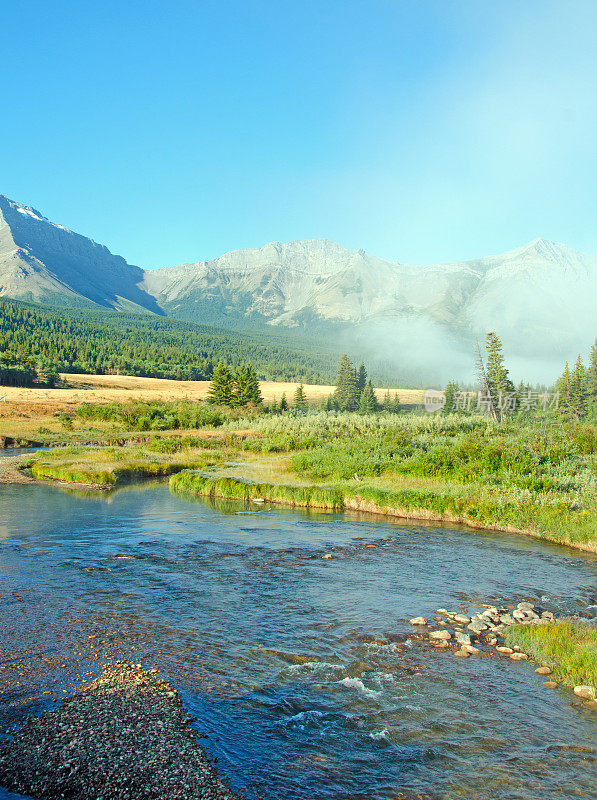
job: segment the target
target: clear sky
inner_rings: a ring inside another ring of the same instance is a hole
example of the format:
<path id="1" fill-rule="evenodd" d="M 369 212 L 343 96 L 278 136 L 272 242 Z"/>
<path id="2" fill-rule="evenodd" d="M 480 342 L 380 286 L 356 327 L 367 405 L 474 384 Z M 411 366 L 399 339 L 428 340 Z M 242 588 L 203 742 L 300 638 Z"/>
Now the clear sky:
<path id="1" fill-rule="evenodd" d="M 154 267 L 212 258 L 228 250 L 262 245 L 269 241 L 323 237 L 391 259 L 419 263 L 468 258 L 508 250 L 539 236 L 564 242 L 597 255 L 597 2 L 593 0 L 308 0 L 101 0 L 31 0 L 1 4 L 2 72 L 0 87 L 0 193 L 39 209 L 51 219 L 94 238 L 137 265 Z"/>

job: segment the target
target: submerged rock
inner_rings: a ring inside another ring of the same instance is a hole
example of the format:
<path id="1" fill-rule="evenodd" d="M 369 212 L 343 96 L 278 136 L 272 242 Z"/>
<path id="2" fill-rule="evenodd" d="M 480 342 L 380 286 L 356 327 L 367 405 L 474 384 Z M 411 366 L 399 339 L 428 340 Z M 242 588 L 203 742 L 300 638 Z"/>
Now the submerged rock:
<path id="1" fill-rule="evenodd" d="M 411 625 L 419 625 L 424 626 L 428 624 L 427 619 L 421 616 L 413 618 L 409 621 Z"/>
<path id="2" fill-rule="evenodd" d="M 544 676 L 551 675 L 552 671 L 550 667 L 544 666 L 542 666 L 535 669 L 535 673 L 539 675 Z"/>

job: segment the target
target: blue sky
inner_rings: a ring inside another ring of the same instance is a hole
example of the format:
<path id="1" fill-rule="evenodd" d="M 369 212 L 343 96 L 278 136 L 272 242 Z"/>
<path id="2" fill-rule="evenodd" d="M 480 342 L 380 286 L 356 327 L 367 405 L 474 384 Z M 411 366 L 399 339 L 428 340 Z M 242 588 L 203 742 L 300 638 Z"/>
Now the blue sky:
<path id="1" fill-rule="evenodd" d="M 269 241 L 323 237 L 391 259 L 419 263 L 467 258 L 508 250 L 540 235 L 597 254 L 597 60 L 594 43 L 597 3 L 592 0 L 499 0 L 361 0 L 243 1 L 153 0 L 89 3 L 78 0 L 31 1 L 2 6 L 1 165 L 0 193 L 36 207 L 53 220 L 100 241 L 132 262 L 149 268 L 212 258 L 228 250 L 262 245 Z"/>

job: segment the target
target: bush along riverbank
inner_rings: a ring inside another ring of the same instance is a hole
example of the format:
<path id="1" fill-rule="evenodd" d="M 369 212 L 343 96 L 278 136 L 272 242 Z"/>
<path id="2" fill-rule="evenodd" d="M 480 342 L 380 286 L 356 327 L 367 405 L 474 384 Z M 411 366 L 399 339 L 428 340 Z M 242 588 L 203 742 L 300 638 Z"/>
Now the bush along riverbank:
<path id="1" fill-rule="evenodd" d="M 561 685 L 571 688 L 580 701 L 597 711 L 597 627 L 588 621 L 556 619 L 554 614 L 529 601 L 522 601 L 517 604 L 500 607 L 485 605 L 482 612 L 467 613 L 450 611 L 444 608 L 438 609 L 432 622 L 422 616 L 410 619 L 416 640 L 440 649 L 453 648 L 455 657 L 466 659 L 472 656 L 493 655 L 516 662 L 534 662 L 538 664 L 534 671 L 541 677 L 545 688 L 554 689 Z"/>
<path id="2" fill-rule="evenodd" d="M 155 671 L 146 671 L 142 666 L 120 662 L 107 666 L 99 677 L 84 689 L 38 717 L 29 718 L 19 732 L 0 751 L 0 784 L 11 791 L 46 800 L 115 800 L 137 798 L 148 800 L 233 800 L 238 797 L 217 773 L 210 759 L 198 742 L 198 735 L 191 726 L 192 721 L 183 708 L 177 692 L 169 683 L 159 679 Z"/>

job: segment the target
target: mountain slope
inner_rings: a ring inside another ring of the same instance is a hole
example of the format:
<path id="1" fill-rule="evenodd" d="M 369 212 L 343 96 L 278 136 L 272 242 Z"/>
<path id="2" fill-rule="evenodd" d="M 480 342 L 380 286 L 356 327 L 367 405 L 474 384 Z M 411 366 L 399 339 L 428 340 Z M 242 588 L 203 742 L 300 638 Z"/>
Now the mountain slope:
<path id="1" fill-rule="evenodd" d="M 0 195 L 0 296 L 78 307 L 95 307 L 100 306 L 123 310 L 140 310 L 162 313 L 154 298 L 146 293 L 139 285 L 143 279 L 143 270 L 128 264 L 122 257 L 113 255 L 107 248 L 48 220 L 33 208 L 14 202 Z"/>

